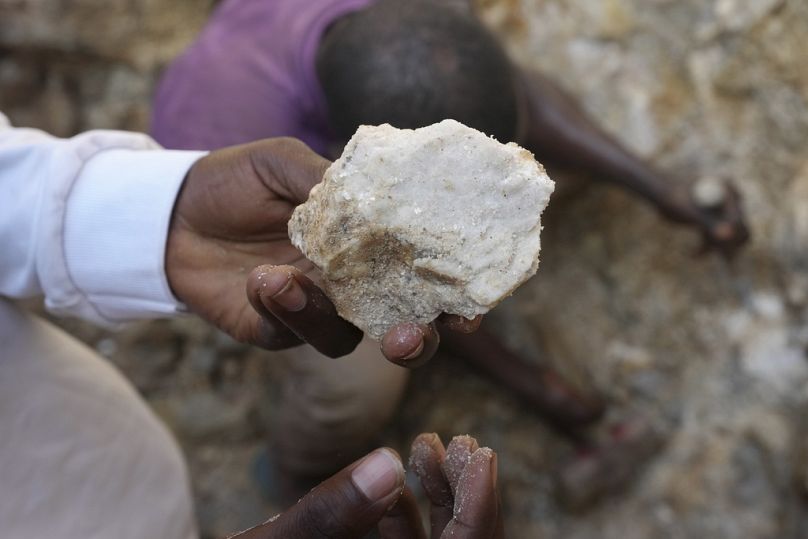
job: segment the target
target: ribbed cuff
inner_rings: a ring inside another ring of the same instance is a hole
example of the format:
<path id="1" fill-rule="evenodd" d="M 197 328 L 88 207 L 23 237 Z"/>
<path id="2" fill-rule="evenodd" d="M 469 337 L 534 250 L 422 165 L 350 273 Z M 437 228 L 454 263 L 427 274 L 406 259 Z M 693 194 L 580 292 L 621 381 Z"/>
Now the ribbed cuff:
<path id="1" fill-rule="evenodd" d="M 64 225 L 64 245 L 67 268 L 74 285 L 101 316 L 113 323 L 146 317 L 169 315 L 182 310 L 182 305 L 171 293 L 165 273 L 165 253 L 168 230 L 176 197 L 189 169 L 205 152 L 155 150 L 139 151 L 112 149 L 98 153 L 86 162 L 68 197 Z"/>

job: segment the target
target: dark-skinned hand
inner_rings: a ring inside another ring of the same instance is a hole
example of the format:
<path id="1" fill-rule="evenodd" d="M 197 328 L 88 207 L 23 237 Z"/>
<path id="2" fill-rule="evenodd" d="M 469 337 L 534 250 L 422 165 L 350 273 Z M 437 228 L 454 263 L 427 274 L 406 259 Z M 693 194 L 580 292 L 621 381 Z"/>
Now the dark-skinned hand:
<path id="1" fill-rule="evenodd" d="M 750 239 L 750 232 L 745 220 L 741 205 L 741 197 L 734 185 L 726 182 L 724 199 L 720 204 L 712 208 L 699 208 L 701 215 L 700 219 L 703 243 L 702 252 L 714 250 L 729 260 L 733 258 L 738 252 Z"/>
<path id="2" fill-rule="evenodd" d="M 497 467 L 496 453 L 487 448 L 479 448 L 475 439 L 467 436 L 455 437 L 446 449 L 436 434 L 422 434 L 413 443 L 410 463 L 420 480 L 430 504 L 430 535 L 425 533 L 414 495 L 405 485 L 404 469 L 397 453 L 387 448 L 379 449 L 339 472 L 318 486 L 286 512 L 261 525 L 236 535 L 231 539 L 361 539 L 376 527 L 382 539 L 502 539 L 503 524 L 496 487 Z"/>
<path id="3" fill-rule="evenodd" d="M 262 141 L 213 152 L 192 165 L 177 200 L 169 232 L 165 264 L 169 285 L 176 296 L 191 310 L 240 341 L 275 350 L 308 343 L 327 356 L 336 357 L 350 353 L 362 338 L 361 331 L 338 316 L 333 304 L 316 284 L 318 271 L 290 242 L 287 233 L 287 223 L 295 207 L 307 199 L 310 189 L 321 180 L 329 163 L 296 139 L 281 138 Z M 391 329 L 382 340 L 381 351 L 392 362 L 415 367 L 430 358 L 438 347 L 438 333 L 433 325 L 402 324 Z M 458 330 L 469 330 L 477 323 L 449 316 L 448 324 Z"/>
<path id="4" fill-rule="evenodd" d="M 517 88 L 517 97 L 521 120 L 516 139 L 549 165 L 554 165 L 614 183 L 646 199 L 668 220 L 696 228 L 703 237 L 703 250 L 715 250 L 729 259 L 749 240 L 749 231 L 745 222 L 738 190 L 729 182 L 723 182 L 723 200 L 709 208 L 701 205 L 691 196 L 695 183 L 678 181 L 667 177 L 626 149 L 618 140 L 598 126 L 568 93 L 540 73 L 528 72 L 521 74 Z"/>
<path id="5" fill-rule="evenodd" d="M 665 210 L 665 204 L 661 210 L 663 215 L 673 221 L 692 226 L 699 230 L 702 238 L 702 244 L 698 254 L 714 251 L 728 259 L 732 259 L 750 239 L 750 233 L 743 213 L 740 194 L 731 182 L 721 182 L 718 186 L 724 193 L 715 204 L 707 206 L 699 203 L 693 195 L 694 185 L 680 184 L 672 190 L 670 197 L 671 201 L 667 206 L 674 209 Z"/>

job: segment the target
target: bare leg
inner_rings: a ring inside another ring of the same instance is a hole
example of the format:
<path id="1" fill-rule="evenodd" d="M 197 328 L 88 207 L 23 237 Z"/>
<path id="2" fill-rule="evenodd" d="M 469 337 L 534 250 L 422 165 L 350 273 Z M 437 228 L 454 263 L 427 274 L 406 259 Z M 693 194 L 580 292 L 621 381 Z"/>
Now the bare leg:
<path id="1" fill-rule="evenodd" d="M 375 442 L 375 438 L 396 410 L 408 380 L 409 371 L 388 362 L 379 351 L 379 344 L 366 338 L 354 352 L 342 358 L 334 359 L 323 356 L 310 347 L 299 347 L 279 354 L 287 363 L 287 372 L 283 381 L 280 406 L 271 436 L 272 451 L 281 488 L 279 498 L 295 501 L 312 486 L 362 455 Z"/>
<path id="2" fill-rule="evenodd" d="M 663 446 L 665 441 L 665 434 L 662 429 L 640 416 L 631 416 L 623 418 L 622 422 L 608 427 L 592 446 L 579 448 L 576 452 L 555 468 L 556 493 L 563 506 L 572 511 L 580 511 L 588 508 L 604 496 L 616 494 L 632 482 L 641 471 L 643 467 Z"/>
<path id="3" fill-rule="evenodd" d="M 570 386 L 552 369 L 531 363 L 526 361 L 507 348 L 491 333 L 482 328 L 471 334 L 461 334 L 453 332 L 442 332 L 441 337 L 445 351 L 470 363 L 515 393 L 527 402 L 553 426 L 561 432 L 575 440 L 580 440 L 582 436 L 582 428 L 599 420 L 604 413 L 604 403 L 595 395 L 585 395 Z"/>
<path id="4" fill-rule="evenodd" d="M 517 394 L 537 410 L 548 422 L 573 443 L 574 447 L 571 455 L 556 466 L 555 476 L 558 496 L 563 506 L 576 511 L 586 509 L 603 497 L 618 492 L 634 479 L 643 465 L 654 456 L 664 443 L 664 433 L 643 417 L 635 416 L 624 417 L 612 425 L 599 428 L 595 425 L 603 416 L 605 406 L 597 396 L 583 395 L 564 382 L 557 373 L 549 368 L 527 362 L 505 347 L 495 336 L 481 328 L 474 334 L 466 335 L 450 332 L 442 333 L 442 342 L 448 353 L 461 357 Z M 601 430 L 600 434 L 594 434 L 592 430 Z"/>

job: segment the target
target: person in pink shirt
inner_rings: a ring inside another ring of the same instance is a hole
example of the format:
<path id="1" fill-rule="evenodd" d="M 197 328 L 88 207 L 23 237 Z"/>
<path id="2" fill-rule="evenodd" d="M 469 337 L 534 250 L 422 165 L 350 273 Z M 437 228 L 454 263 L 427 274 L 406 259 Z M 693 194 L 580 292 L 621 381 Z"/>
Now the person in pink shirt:
<path id="1" fill-rule="evenodd" d="M 700 207 L 689 194 L 690 184 L 672 179 L 632 154 L 589 119 L 569 96 L 541 74 L 522 71 L 513 65 L 496 39 L 482 26 L 465 0 L 223 0 L 196 42 L 167 69 L 156 93 L 151 134 L 167 148 L 210 150 L 263 138 L 297 137 L 326 158 L 334 158 L 359 125 L 389 123 L 400 128 L 418 128 L 450 117 L 504 141 L 514 141 L 531 150 L 552 172 L 569 171 L 608 182 L 631 192 L 655 207 L 664 219 L 694 228 L 707 246 L 729 257 L 749 239 L 736 191 L 727 183 L 723 201 L 709 208 Z M 396 409 L 409 373 L 383 361 L 376 345 L 364 341 L 354 353 L 338 361 L 328 361 L 311 348 L 295 349 L 290 355 L 283 393 L 274 455 L 279 477 L 293 492 L 347 462 L 367 446 Z M 604 447 L 594 447 L 583 429 L 603 416 L 600 398 L 575 391 L 551 370 L 510 351 L 484 328 L 471 335 L 441 334 L 446 352 L 463 358 L 508 387 L 583 448 L 583 464 L 574 461 L 571 474 L 560 474 L 575 500 L 587 502 L 601 490 L 612 488 L 618 469 L 627 477 L 636 466 L 615 466 L 615 454 L 626 454 L 629 462 L 652 453 L 654 445 L 647 426 L 633 424 L 614 430 L 614 439 Z M 422 327 L 428 346 L 437 346 L 438 334 L 434 328 Z M 593 467 L 592 455 L 601 457 Z"/>
<path id="2" fill-rule="evenodd" d="M 271 137 L 292 137 L 300 139 L 324 157 L 339 140 L 330 123 L 327 103 L 316 73 L 315 60 L 323 33 L 334 21 L 368 6 L 373 0 L 223 0 L 196 41 L 165 71 L 154 100 L 151 135 L 167 148 L 211 150 Z"/>

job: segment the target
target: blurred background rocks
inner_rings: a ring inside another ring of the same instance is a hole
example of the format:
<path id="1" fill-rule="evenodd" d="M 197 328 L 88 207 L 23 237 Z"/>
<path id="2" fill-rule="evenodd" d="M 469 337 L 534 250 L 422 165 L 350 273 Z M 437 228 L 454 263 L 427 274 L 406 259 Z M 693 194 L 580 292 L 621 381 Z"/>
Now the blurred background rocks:
<path id="1" fill-rule="evenodd" d="M 698 239 L 691 231 L 671 228 L 640 202 L 607 186 L 588 185 L 552 203 L 547 216 L 540 274 L 490 317 L 514 347 L 552 363 L 583 386 L 596 388 L 614 404 L 611 419 L 641 412 L 663 427 L 666 445 L 627 489 L 575 514 L 562 509 L 553 494 L 551 471 L 571 449 L 526 407 L 455 359 L 440 358 L 414 375 L 405 402 L 382 441 L 403 450 L 416 432 L 473 433 L 500 453 L 500 479 L 511 538 L 795 538 L 808 536 L 808 361 L 808 55 L 808 4 L 803 0 L 479 0 L 480 13 L 521 65 L 544 70 L 582 100 L 588 111 L 631 148 L 670 172 L 671 182 L 708 176 L 734 179 L 743 195 L 754 238 L 749 248 L 730 266 L 713 256 L 695 257 Z M 63 136 L 91 128 L 148 129 L 150 95 L 161 68 L 193 39 L 213 6 L 212 0 L 0 0 L 0 107 L 17 125 L 36 126 Z M 192 318 L 136 324 L 114 335 L 71 320 L 59 322 L 121 368 L 176 433 L 189 458 L 201 527 L 206 537 L 217 537 L 263 520 L 278 509 L 265 505 L 251 479 L 251 465 L 271 431 L 273 391 L 283 370 L 268 353 L 242 346 Z"/>

